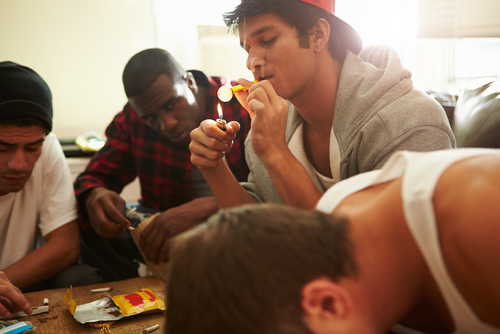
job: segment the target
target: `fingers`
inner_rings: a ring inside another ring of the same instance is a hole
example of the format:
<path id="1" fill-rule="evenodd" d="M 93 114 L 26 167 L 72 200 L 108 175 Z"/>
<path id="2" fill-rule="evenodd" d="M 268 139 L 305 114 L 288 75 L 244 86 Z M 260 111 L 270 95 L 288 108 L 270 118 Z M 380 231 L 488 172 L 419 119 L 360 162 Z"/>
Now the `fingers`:
<path id="1" fill-rule="evenodd" d="M 191 140 L 189 147 L 191 153 L 191 162 L 200 168 L 212 168 L 217 166 L 219 161 L 223 158 L 225 154 L 231 147 L 235 137 L 240 128 L 240 126 L 238 122 L 233 121 L 226 124 L 226 132 L 219 129 L 213 120 L 206 120 L 201 123 L 199 127 L 190 132 Z"/>
<path id="2" fill-rule="evenodd" d="M 249 103 L 250 108 L 255 112 L 261 112 L 265 109 L 265 105 L 261 102 L 255 99 L 252 99 Z"/>
<path id="3" fill-rule="evenodd" d="M 159 260 L 161 262 L 167 262 L 169 259 L 169 254 L 171 242 L 171 239 L 166 239 L 161 250 L 159 254 L 160 255 Z"/>
<path id="4" fill-rule="evenodd" d="M 99 236 L 107 238 L 113 238 L 125 232 L 127 227 L 123 225 L 115 223 L 116 219 L 120 217 L 124 219 L 123 215 L 118 212 L 116 208 L 109 206 L 104 207 L 98 207 L 93 210 L 89 212 L 90 223 Z M 107 212 L 111 211 L 111 213 Z M 128 219 L 127 222 L 129 224 Z"/>
<path id="5" fill-rule="evenodd" d="M 248 80 L 244 78 L 239 78 L 238 81 L 239 84 L 247 89 L 247 90 L 256 84 L 256 82 L 253 82 Z"/>
<path id="6" fill-rule="evenodd" d="M 1 301 L 0 302 L 0 315 L 5 318 L 9 318 L 11 314 L 9 310 L 5 307 Z"/>
<path id="7" fill-rule="evenodd" d="M 246 109 L 249 114 L 250 117 L 253 118 L 253 112 L 250 107 L 247 100 L 248 96 L 248 92 L 246 91 L 239 91 L 241 92 L 237 92 L 234 94 L 242 107 Z"/>
<path id="8" fill-rule="evenodd" d="M 165 229 L 165 226 L 162 226 L 161 215 L 160 215 L 151 222 L 142 232 L 140 238 L 140 247 L 144 254 L 146 258 L 154 263 L 158 263 L 160 258 L 160 254 L 166 241 L 168 237 L 168 229 Z"/>
<path id="9" fill-rule="evenodd" d="M 0 272 L 0 314 L 6 318 L 10 317 L 11 312 L 15 312 L 22 309 L 25 313 L 30 314 L 32 313 L 32 309 L 28 301 L 18 288 L 13 285 L 8 279 L 6 275 L 2 272 Z"/>
<path id="10" fill-rule="evenodd" d="M 240 129 L 240 125 L 239 123 L 235 121 L 231 121 L 226 125 L 228 134 L 231 135 L 233 140 L 237 133 Z"/>
<path id="11" fill-rule="evenodd" d="M 88 210 L 91 225 L 100 236 L 108 238 L 112 238 L 124 233 L 126 229 L 130 226 L 130 222 L 124 217 L 125 202 L 119 195 L 114 192 L 104 188 L 94 188 L 89 195 L 86 205 Z"/>

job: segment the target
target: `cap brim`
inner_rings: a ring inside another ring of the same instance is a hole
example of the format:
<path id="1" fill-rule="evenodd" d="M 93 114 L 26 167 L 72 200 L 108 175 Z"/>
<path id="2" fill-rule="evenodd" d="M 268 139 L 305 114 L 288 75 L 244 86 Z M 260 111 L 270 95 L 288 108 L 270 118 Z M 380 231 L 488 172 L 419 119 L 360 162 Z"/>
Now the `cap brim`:
<path id="1" fill-rule="evenodd" d="M 363 47 L 361 36 L 357 32 L 357 31 L 344 21 L 339 18 L 333 14 L 330 14 L 332 18 L 332 23 L 335 30 L 338 34 L 345 48 L 351 51 L 355 54 L 359 54 Z"/>

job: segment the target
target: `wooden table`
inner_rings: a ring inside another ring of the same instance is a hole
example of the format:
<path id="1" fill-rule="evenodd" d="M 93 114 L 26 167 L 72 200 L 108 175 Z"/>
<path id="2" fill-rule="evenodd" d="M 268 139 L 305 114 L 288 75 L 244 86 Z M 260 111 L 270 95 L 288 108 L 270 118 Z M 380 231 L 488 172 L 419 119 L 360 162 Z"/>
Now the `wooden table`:
<path id="1" fill-rule="evenodd" d="M 30 321 L 40 334 L 49 333 L 59 334 L 60 333 L 68 334 L 75 333 L 88 333 L 99 334 L 101 329 L 92 327 L 87 324 L 81 324 L 75 320 L 67 308 L 63 301 L 67 288 L 26 293 L 25 295 L 29 301 L 32 307 L 42 306 L 44 298 L 49 298 L 49 312 L 27 317 L 16 318 L 20 321 Z M 112 291 L 108 293 L 112 296 L 133 293 L 143 288 L 149 288 L 160 298 L 166 302 L 166 292 L 164 282 L 160 279 L 153 276 L 141 277 L 121 281 L 95 284 L 87 286 L 77 287 L 73 287 L 72 299 L 79 305 L 95 301 L 106 297 L 105 293 L 93 293 L 89 291 L 92 289 L 106 287 L 113 287 Z M 136 315 L 117 321 L 111 328 L 111 333 L 116 334 L 127 334 L 133 332 L 141 332 L 146 328 L 159 324 L 160 328 L 152 333 L 159 334 L 164 333 L 165 327 L 165 312 L 149 314 Z"/>

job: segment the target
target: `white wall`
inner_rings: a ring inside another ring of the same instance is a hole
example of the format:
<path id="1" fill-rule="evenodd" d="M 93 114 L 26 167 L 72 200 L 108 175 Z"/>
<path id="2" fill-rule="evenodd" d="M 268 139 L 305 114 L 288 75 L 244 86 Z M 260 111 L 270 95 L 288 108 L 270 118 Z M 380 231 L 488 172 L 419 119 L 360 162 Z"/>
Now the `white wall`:
<path id="1" fill-rule="evenodd" d="M 52 90 L 54 111 L 54 123 L 53 132 L 60 137 L 74 137 L 87 131 L 93 130 L 103 133 L 106 126 L 125 103 L 126 99 L 121 81 L 121 75 L 125 64 L 132 55 L 143 49 L 155 46 L 153 14 L 151 0 L 0 0 L 0 61 L 10 60 L 32 68 L 44 78 Z"/>

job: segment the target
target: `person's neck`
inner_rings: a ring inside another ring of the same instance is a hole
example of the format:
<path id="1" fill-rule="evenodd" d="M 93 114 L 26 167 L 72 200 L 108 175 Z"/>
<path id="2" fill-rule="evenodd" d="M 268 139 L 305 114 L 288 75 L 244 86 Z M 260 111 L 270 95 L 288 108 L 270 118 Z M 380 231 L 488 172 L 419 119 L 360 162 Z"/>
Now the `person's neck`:
<path id="1" fill-rule="evenodd" d="M 309 81 L 304 83 L 302 91 L 290 98 L 290 102 L 294 105 L 307 124 L 318 132 L 329 133 L 332 127 L 339 80 L 342 67 L 342 63 L 333 59 L 328 51 L 319 55 L 314 75 L 310 77 Z"/>
<path id="2" fill-rule="evenodd" d="M 400 184 L 397 180 L 366 189 L 353 195 L 352 206 L 347 206 L 342 212 L 348 216 L 351 228 L 350 233 L 351 239 L 354 245 L 356 261 L 358 265 L 359 275 L 353 282 L 353 294 L 357 301 L 357 305 L 367 320 L 373 322 L 380 331 L 387 331 L 418 304 L 425 281 L 425 263 L 405 222 L 404 214 L 400 202 Z"/>

